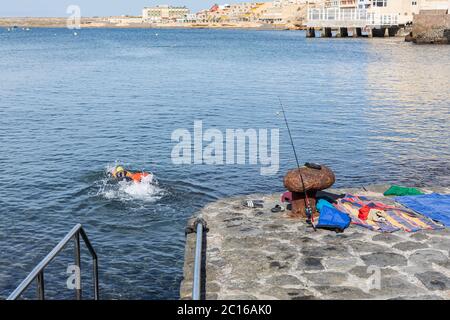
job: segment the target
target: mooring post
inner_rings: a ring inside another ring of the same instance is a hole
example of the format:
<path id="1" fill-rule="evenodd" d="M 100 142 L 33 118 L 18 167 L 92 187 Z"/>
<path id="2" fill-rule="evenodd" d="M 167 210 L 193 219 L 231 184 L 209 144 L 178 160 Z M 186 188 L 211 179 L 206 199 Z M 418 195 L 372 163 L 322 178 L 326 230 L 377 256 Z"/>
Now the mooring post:
<path id="1" fill-rule="evenodd" d="M 292 207 L 291 216 L 296 217 L 302 217 L 306 218 L 307 214 L 306 210 L 308 205 L 308 201 L 314 214 L 316 214 L 316 195 L 318 191 L 326 189 L 332 186 L 335 181 L 335 176 L 332 170 L 322 164 L 320 171 L 319 169 L 314 169 L 304 166 L 288 171 L 283 180 L 285 186 L 292 194 Z"/>

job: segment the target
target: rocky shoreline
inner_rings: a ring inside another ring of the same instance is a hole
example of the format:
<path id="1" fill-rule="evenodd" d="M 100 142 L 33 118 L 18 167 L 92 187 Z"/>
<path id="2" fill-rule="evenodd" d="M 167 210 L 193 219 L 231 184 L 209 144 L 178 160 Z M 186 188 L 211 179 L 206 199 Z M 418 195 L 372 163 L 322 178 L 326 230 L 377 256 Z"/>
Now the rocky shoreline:
<path id="1" fill-rule="evenodd" d="M 450 299 L 450 229 L 432 230 L 409 233 L 401 231 L 390 234 L 380 233 L 352 225 L 341 234 L 324 230 L 313 231 L 303 220 L 290 218 L 284 213 L 272 213 L 270 209 L 279 202 L 280 194 L 268 195 L 252 195 L 219 200 L 204 207 L 195 217 L 201 217 L 207 222 L 209 230 L 206 237 L 205 261 L 203 284 L 203 297 L 207 299 L 229 299 L 233 300 L 250 299 Z M 195 234 L 188 234 L 186 240 L 184 276 L 180 289 L 180 299 L 191 299 Z M 336 189 L 331 192 L 361 194 L 381 199 L 389 204 L 394 201 L 381 195 L 387 186 L 369 186 L 362 189 Z M 263 199 L 265 204 L 263 209 L 252 209 L 242 206 L 242 201 L 248 199 Z M 432 192 L 450 193 L 450 188 L 429 188 Z"/>
<path id="2" fill-rule="evenodd" d="M 249 22 L 235 23 L 160 23 L 156 24 L 144 23 L 127 23 L 125 19 L 115 19 L 121 22 L 114 22 L 107 18 L 100 17 L 98 18 L 82 18 L 80 22 L 81 29 L 98 28 L 119 28 L 154 29 L 158 29 L 171 28 L 175 29 L 179 28 L 194 29 L 249 29 L 272 30 L 295 30 L 302 29 L 297 26 L 290 24 L 279 24 L 275 25 L 271 24 L 253 23 Z M 0 27 L 9 28 L 16 26 L 20 28 L 67 28 L 67 18 L 24 18 L 0 18 Z"/>

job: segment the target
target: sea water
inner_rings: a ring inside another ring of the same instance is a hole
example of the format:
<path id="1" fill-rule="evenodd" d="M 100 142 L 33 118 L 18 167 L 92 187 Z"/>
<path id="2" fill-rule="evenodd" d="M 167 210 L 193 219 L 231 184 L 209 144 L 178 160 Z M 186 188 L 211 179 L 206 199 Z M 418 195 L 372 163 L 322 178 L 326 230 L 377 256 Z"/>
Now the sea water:
<path id="1" fill-rule="evenodd" d="M 76 37 L 66 29 L 34 29 L 28 32 L 0 30 L 0 297 L 5 298 L 76 223 L 82 223 L 99 256 L 100 295 L 105 299 L 176 299 L 181 281 L 184 251 L 184 228 L 189 217 L 207 203 L 223 197 L 259 192 L 270 193 L 283 191 L 282 178 L 287 169 L 296 166 L 282 118 L 275 116 L 280 110 L 278 98 L 284 103 L 300 160 L 326 164 L 336 172 L 336 186 L 359 186 L 376 183 L 396 183 L 414 186 L 440 185 L 449 187 L 450 181 L 450 89 L 450 46 L 416 46 L 399 39 L 307 39 L 302 31 L 191 30 L 156 30 L 81 29 Z M 274 175 L 262 176 L 259 165 L 175 165 L 170 156 L 175 143 L 170 134 L 180 128 L 192 129 L 195 120 L 201 120 L 205 129 L 280 129 L 280 170 Z M 75 292 L 67 289 L 67 267 L 73 263 L 73 248 L 71 244 L 46 270 L 46 295 L 50 298 L 72 298 Z M 156 179 L 142 185 L 111 183 L 106 173 L 117 163 L 138 171 L 151 171 Z M 89 254 L 83 249 L 82 270 L 84 297 L 92 297 Z M 24 297 L 34 298 L 34 287 Z"/>

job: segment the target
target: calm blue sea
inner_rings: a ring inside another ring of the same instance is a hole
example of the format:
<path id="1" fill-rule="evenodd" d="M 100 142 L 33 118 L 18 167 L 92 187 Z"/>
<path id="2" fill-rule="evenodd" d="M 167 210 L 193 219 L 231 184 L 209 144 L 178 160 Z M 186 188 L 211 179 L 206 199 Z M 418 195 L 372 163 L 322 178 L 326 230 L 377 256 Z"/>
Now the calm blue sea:
<path id="1" fill-rule="evenodd" d="M 295 165 L 284 124 L 276 115 L 279 96 L 285 104 L 300 159 L 328 164 L 336 173 L 338 187 L 390 182 L 421 186 L 450 186 L 450 46 L 416 46 L 398 39 L 306 39 L 302 31 L 199 30 L 80 30 L 77 36 L 65 29 L 34 29 L 29 31 L 0 32 L 0 297 L 5 298 L 66 233 L 77 223 L 83 224 L 99 256 L 102 299 L 177 299 L 182 273 L 184 246 L 184 229 L 187 219 L 206 203 L 231 195 L 282 191 L 282 173 Z M 204 128 L 281 129 L 281 169 L 275 176 L 260 176 L 260 165 L 174 165 L 170 156 L 175 143 L 171 139 L 172 131 L 181 127 L 192 131 L 194 120 L 202 120 Z M 69 246 L 50 266 L 46 274 L 47 298 L 70 298 L 74 293 L 66 288 L 66 269 L 73 259 L 73 247 Z M 106 171 L 118 162 L 133 169 L 154 171 L 159 184 L 136 187 L 111 185 L 106 178 Z M 89 256 L 83 251 L 83 287 L 86 297 L 91 297 Z M 31 286 L 25 297 L 32 298 L 36 292 Z"/>

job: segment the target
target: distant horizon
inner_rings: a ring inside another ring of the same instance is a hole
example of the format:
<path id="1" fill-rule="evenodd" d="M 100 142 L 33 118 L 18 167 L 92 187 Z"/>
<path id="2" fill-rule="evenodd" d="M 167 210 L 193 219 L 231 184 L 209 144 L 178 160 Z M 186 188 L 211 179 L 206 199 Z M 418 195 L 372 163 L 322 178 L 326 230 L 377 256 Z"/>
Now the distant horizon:
<path id="1" fill-rule="evenodd" d="M 142 16 L 142 8 L 153 6 L 166 4 L 174 6 L 185 6 L 190 9 L 193 14 L 203 9 L 209 8 L 216 3 L 220 4 L 246 2 L 243 0 L 226 0 L 222 1 L 208 0 L 170 0 L 166 1 L 162 0 L 155 1 L 143 0 L 130 0 L 126 2 L 115 0 L 97 0 L 94 2 L 86 0 L 15 0 L 2 4 L 0 11 L 0 18 L 62 18 L 70 16 L 65 12 L 70 5 L 78 5 L 81 9 L 81 15 L 88 18 L 97 17 L 122 16 L 126 15 L 131 16 Z M 261 2 L 266 2 L 270 0 L 261 0 Z"/>

